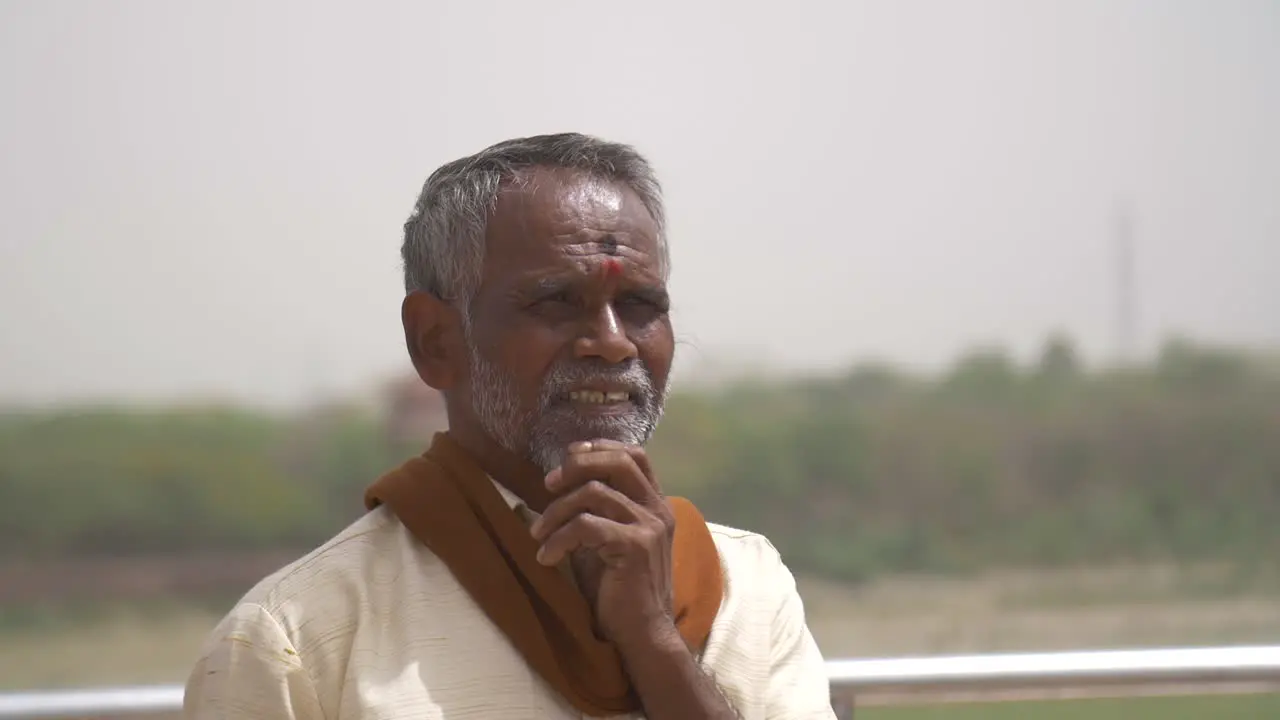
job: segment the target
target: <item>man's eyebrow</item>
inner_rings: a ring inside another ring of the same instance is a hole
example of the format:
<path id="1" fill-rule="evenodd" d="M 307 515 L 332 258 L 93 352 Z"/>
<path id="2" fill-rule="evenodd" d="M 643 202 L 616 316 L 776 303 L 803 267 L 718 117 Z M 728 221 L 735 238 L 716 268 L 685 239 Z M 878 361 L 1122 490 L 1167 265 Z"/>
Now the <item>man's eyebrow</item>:
<path id="1" fill-rule="evenodd" d="M 517 284 L 513 291 L 516 294 L 524 296 L 549 294 L 566 290 L 588 279 L 590 275 L 575 273 L 566 273 L 547 276 L 542 276 Z M 624 282 L 621 292 L 658 302 L 669 302 L 670 294 L 664 285 L 647 283 L 634 285 Z"/>

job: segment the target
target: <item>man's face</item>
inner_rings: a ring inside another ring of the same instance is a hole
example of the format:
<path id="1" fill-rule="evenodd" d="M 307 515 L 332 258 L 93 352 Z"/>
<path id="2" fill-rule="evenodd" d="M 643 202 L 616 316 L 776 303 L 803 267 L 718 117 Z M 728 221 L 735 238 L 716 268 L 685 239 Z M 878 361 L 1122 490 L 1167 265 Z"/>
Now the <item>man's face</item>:
<path id="1" fill-rule="evenodd" d="M 566 171 L 538 170 L 528 180 L 504 192 L 489 223 L 483 277 L 470 308 L 467 334 L 470 351 L 467 388 L 472 414 L 496 443 L 549 471 L 561 463 L 568 443 L 605 437 L 629 443 L 645 443 L 661 418 L 674 347 L 665 283 L 661 273 L 657 227 L 638 196 L 624 186 Z"/>

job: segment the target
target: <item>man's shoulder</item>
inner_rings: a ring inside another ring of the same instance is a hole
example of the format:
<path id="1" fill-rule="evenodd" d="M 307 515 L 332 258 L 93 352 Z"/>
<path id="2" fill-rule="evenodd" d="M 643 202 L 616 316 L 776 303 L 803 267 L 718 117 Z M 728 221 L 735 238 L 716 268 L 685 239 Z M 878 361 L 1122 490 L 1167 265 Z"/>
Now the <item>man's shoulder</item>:
<path id="1" fill-rule="evenodd" d="M 761 533 L 720 524 L 708 522 L 707 525 L 724 564 L 726 573 L 745 572 L 755 573 L 764 570 L 771 570 L 784 567 L 778 551 L 769 539 Z"/>
<path id="2" fill-rule="evenodd" d="M 707 526 L 718 547 L 727 547 L 735 549 L 750 549 L 758 551 L 769 551 L 776 552 L 768 538 L 761 533 L 712 522 L 707 522 Z"/>
<path id="3" fill-rule="evenodd" d="M 291 607 L 296 607 L 313 597 L 329 594 L 368 573 L 371 561 L 396 555 L 403 528 L 393 514 L 381 507 L 363 515 L 318 547 L 262 579 L 242 597 L 238 604 L 259 606 L 274 617 Z"/>

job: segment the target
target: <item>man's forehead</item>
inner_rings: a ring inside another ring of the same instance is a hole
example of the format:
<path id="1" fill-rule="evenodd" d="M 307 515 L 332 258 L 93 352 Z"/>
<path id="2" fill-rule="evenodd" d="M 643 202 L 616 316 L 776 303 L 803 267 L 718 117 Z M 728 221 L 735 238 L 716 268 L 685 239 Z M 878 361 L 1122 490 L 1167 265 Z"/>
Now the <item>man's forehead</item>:
<path id="1" fill-rule="evenodd" d="M 500 195 L 490 222 L 489 242 L 509 246 L 517 244 L 531 250 L 574 244 L 590 244 L 600 250 L 616 252 L 619 244 L 650 252 L 657 249 L 657 227 L 643 202 L 633 190 L 622 183 L 580 172 L 565 170 L 540 169 L 506 187 Z"/>
<path id="2" fill-rule="evenodd" d="M 561 200 L 568 205 L 606 215 L 616 215 L 622 212 L 625 199 L 624 188 L 607 180 L 588 176 L 581 176 L 577 178 L 569 178 L 557 183 L 552 183 L 553 190 L 561 195 Z"/>

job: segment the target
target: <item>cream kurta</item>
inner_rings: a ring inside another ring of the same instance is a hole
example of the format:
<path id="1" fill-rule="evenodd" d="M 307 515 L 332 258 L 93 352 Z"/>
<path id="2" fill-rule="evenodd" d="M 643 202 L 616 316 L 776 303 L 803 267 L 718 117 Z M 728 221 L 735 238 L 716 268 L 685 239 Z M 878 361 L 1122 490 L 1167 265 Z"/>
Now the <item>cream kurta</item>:
<path id="1" fill-rule="evenodd" d="M 423 720 L 577 718 L 582 715 L 545 684 L 456 581 L 445 565 L 412 536 L 388 509 L 379 506 L 312 553 L 263 580 L 244 597 L 213 632 L 186 684 L 185 717 L 194 720 Z M 823 660 L 807 627 L 794 579 L 766 537 L 710 523 L 725 577 L 725 597 L 700 661 L 744 720 L 834 718 Z M 509 505 L 520 510 L 518 499 L 503 490 Z"/>

